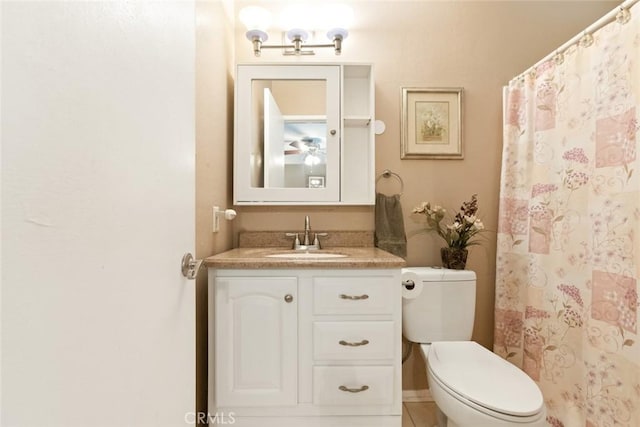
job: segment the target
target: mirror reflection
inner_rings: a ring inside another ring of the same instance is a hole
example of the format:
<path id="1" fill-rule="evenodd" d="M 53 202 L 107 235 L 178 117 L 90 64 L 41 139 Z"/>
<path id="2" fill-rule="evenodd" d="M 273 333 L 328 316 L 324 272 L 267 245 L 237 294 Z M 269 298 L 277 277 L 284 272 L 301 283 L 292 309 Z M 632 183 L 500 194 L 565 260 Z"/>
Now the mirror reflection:
<path id="1" fill-rule="evenodd" d="M 251 161 L 251 182 L 253 187 L 266 188 L 324 188 L 326 184 L 327 153 L 326 80 L 252 80 L 253 118 L 252 122 L 258 124 L 254 129 L 252 140 Z"/>

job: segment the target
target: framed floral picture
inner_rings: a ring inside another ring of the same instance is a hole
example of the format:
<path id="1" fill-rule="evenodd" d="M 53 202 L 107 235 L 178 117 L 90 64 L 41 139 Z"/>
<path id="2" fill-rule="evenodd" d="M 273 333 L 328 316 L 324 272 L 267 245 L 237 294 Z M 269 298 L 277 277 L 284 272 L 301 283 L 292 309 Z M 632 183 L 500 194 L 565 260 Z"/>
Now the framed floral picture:
<path id="1" fill-rule="evenodd" d="M 402 89 L 401 142 L 401 159 L 463 159 L 462 118 L 462 108 L 463 88 L 406 88 Z"/>

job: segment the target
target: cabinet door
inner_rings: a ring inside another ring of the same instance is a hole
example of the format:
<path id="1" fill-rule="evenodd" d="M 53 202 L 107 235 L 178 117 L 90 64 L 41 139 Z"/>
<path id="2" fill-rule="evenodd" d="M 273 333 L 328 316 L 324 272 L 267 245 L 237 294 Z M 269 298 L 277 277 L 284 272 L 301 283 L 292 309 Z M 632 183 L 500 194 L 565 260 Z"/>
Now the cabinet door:
<path id="1" fill-rule="evenodd" d="M 340 67 L 336 65 L 276 65 L 242 64 L 237 67 L 236 86 L 234 157 L 234 204 L 333 204 L 340 202 L 340 150 L 341 136 L 340 113 Z"/>
<path id="2" fill-rule="evenodd" d="M 297 401 L 297 279 L 293 277 L 233 277 L 229 278 L 216 278 L 215 289 L 215 313 L 216 399 L 218 407 L 239 406 L 295 405 Z"/>

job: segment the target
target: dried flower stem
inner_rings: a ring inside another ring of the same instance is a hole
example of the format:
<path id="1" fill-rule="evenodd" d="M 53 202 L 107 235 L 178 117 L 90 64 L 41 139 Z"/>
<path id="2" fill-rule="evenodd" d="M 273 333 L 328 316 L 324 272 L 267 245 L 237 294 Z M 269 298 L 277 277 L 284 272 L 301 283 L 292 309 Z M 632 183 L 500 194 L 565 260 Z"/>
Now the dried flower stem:
<path id="1" fill-rule="evenodd" d="M 451 225 L 443 225 L 442 222 L 446 215 L 446 210 L 437 204 L 432 208 L 430 202 L 423 202 L 421 206 L 413 209 L 413 213 L 418 214 L 424 214 L 426 218 L 427 231 L 431 231 L 435 232 L 442 237 L 450 248 L 462 249 L 466 249 L 468 246 L 478 244 L 473 238 L 484 230 L 484 225 L 481 220 L 476 217 L 478 206 L 477 194 L 473 194 L 469 202 L 463 202 Z"/>

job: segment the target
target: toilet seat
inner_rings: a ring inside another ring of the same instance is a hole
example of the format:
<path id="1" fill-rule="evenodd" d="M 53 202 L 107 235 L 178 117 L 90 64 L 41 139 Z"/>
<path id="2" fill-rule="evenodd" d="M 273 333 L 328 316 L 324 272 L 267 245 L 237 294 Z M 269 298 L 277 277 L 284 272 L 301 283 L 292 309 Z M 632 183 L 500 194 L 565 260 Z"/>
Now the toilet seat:
<path id="1" fill-rule="evenodd" d="M 458 400 L 465 404 L 494 417 L 513 422 L 526 422 L 531 418 L 538 418 L 544 407 L 542 394 L 536 384 L 521 370 L 475 342 L 466 341 L 464 342 L 441 342 L 433 343 L 428 353 L 427 364 L 430 372 L 444 390 Z"/>

